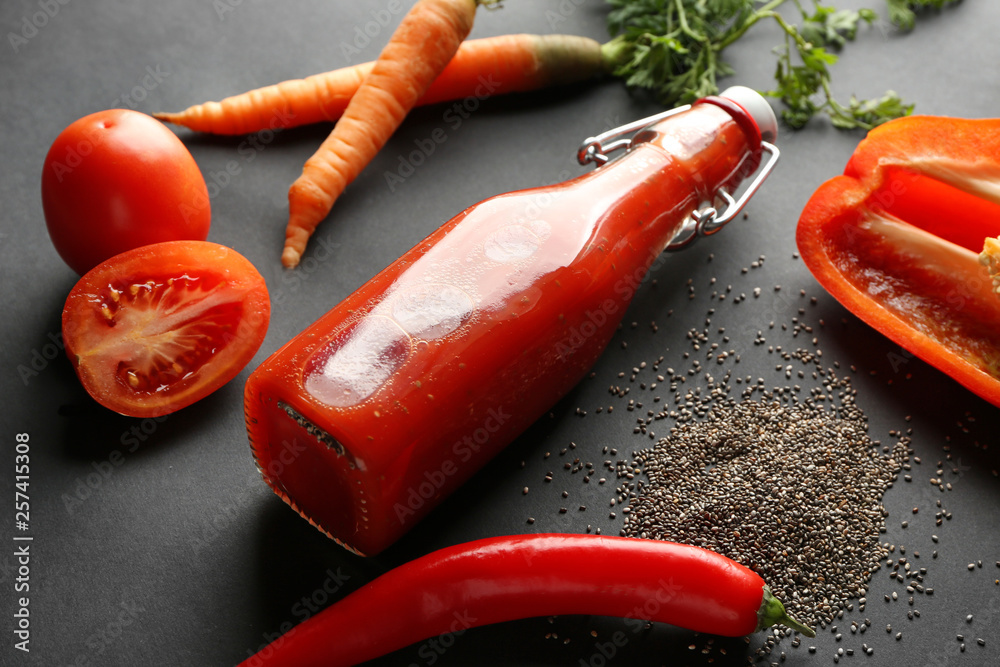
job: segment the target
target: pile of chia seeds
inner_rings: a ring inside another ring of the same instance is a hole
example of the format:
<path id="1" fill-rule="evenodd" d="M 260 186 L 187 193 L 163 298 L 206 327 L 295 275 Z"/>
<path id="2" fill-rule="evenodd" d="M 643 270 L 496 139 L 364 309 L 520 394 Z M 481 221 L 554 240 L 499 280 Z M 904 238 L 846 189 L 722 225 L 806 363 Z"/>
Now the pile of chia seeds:
<path id="1" fill-rule="evenodd" d="M 830 623 L 851 599 L 864 597 L 868 582 L 889 551 L 880 541 L 887 514 L 880 500 L 909 456 L 908 439 L 903 436 L 886 454 L 868 437 L 866 417 L 854 402 L 849 383 L 826 372 L 825 391 L 803 402 L 778 400 L 773 396 L 737 401 L 708 392 L 711 407 L 705 416 L 678 424 L 652 447 L 638 452 L 633 463 L 618 463 L 619 493 L 616 504 L 627 502 L 623 535 L 693 544 L 725 555 L 759 573 L 795 617 L 812 627 Z"/>
<path id="2" fill-rule="evenodd" d="M 639 398 L 629 400 L 627 411 L 644 414 L 636 419 L 633 434 L 649 436 L 656 444 L 614 464 L 618 485 L 610 505 L 625 517 L 621 535 L 693 544 L 722 554 L 760 574 L 793 617 L 817 630 L 836 627 L 836 619 L 855 609 L 864 612 L 869 583 L 895 547 L 882 540 L 887 513 L 881 499 L 903 469 L 911 469 L 910 435 L 893 430 L 894 444 L 884 444 L 869 437 L 868 418 L 857 403 L 851 379 L 823 366 L 817 338 L 811 338 L 812 348 L 783 349 L 780 345 L 765 348 L 785 382 L 769 388 L 764 378 L 733 375 L 741 359 L 724 328 L 714 326 L 715 307 L 708 309 L 702 329 L 691 328 L 686 336 L 692 351 L 683 355 L 692 365 L 687 371 L 660 368 L 662 360 L 633 368 L 627 386 L 657 394 L 669 389 L 663 403 L 654 395 L 652 410 Z M 757 659 L 769 657 L 789 630 L 773 629 L 756 652 Z M 778 327 L 796 337 L 812 334 L 801 307 L 791 323 Z M 653 430 L 659 424 L 671 424 L 668 435 L 657 439 Z M 763 333 L 758 331 L 753 345 L 759 349 L 767 343 Z M 613 385 L 609 393 L 622 398 L 629 391 Z M 712 293 L 712 300 L 732 294 L 729 287 Z M 725 370 L 719 378 L 709 372 L 712 365 Z"/>

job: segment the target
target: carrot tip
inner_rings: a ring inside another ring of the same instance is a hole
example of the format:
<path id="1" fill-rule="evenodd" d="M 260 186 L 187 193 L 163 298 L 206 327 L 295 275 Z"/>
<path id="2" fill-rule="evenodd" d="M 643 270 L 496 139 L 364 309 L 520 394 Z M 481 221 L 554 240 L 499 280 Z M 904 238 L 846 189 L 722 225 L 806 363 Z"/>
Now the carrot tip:
<path id="1" fill-rule="evenodd" d="M 285 247 L 282 253 L 281 262 L 287 268 L 293 268 L 298 265 L 301 257 L 301 253 L 293 248 L 289 247 Z"/>

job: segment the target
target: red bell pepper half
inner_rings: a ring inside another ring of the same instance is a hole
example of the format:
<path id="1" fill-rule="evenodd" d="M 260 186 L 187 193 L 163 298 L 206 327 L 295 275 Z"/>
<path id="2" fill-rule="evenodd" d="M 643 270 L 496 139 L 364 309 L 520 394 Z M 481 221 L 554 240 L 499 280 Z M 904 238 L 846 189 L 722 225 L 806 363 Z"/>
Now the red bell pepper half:
<path id="1" fill-rule="evenodd" d="M 821 285 L 854 314 L 916 356 L 939 369 L 981 397 L 1000 407 L 1000 301 L 990 276 L 978 258 L 986 238 L 1000 236 L 1000 119 L 972 120 L 913 115 L 886 123 L 871 131 L 854 152 L 843 173 L 820 186 L 802 212 L 797 229 L 797 242 L 802 258 Z"/>

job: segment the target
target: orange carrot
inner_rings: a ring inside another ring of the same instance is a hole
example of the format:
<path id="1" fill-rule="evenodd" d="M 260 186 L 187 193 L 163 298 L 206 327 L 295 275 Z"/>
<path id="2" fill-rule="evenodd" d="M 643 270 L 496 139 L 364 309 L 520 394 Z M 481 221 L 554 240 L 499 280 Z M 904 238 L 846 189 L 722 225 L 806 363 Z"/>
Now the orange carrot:
<path id="1" fill-rule="evenodd" d="M 466 41 L 416 104 L 425 105 L 481 94 L 485 87 L 490 95 L 529 91 L 584 80 L 611 70 L 611 63 L 602 45 L 592 39 L 571 35 L 543 35 L 515 34 Z M 200 132 L 232 135 L 299 126 L 324 121 L 335 121 L 340 117 L 375 63 L 368 62 L 300 79 L 290 80 L 211 102 L 195 105 L 176 113 L 154 112 L 155 118 Z"/>
<path id="2" fill-rule="evenodd" d="M 479 4 L 488 4 L 492 0 L 418 0 L 399 25 L 328 137 L 305 165 L 302 174 L 289 189 L 289 216 L 282 262 L 287 268 L 297 265 L 309 239 L 319 222 L 326 217 L 336 199 L 378 152 L 457 51 L 472 29 L 476 9 Z"/>

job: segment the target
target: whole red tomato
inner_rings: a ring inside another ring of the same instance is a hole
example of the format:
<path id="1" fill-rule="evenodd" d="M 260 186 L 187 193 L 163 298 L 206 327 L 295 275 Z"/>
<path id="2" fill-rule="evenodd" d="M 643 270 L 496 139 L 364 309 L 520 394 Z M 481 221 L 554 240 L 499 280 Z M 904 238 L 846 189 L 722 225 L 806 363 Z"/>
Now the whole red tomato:
<path id="1" fill-rule="evenodd" d="M 58 136 L 48 152 L 43 168 L 41 192 L 45 217 L 50 237 L 60 255 L 70 267 L 82 275 L 104 260 L 131 249 L 159 242 L 177 240 L 206 240 L 209 231 L 211 214 L 207 186 L 195 161 L 180 139 L 158 121 L 143 113 L 122 109 L 111 109 L 86 116 L 72 123 Z"/>

